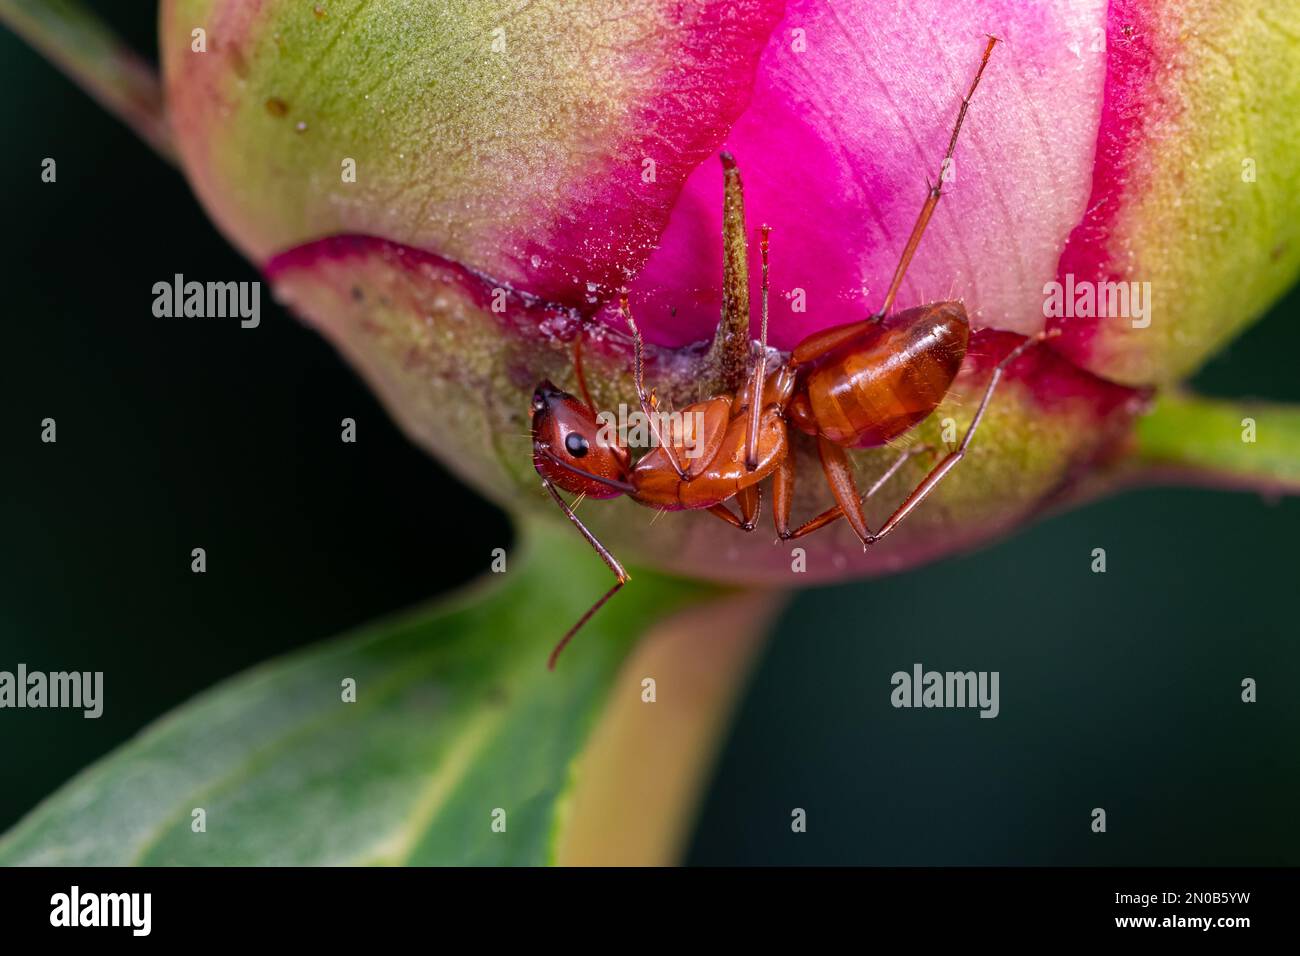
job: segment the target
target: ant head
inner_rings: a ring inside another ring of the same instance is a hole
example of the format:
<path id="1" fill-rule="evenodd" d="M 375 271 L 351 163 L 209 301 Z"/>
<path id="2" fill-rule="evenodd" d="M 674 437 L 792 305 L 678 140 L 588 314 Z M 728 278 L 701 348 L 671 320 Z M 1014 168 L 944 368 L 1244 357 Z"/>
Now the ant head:
<path id="1" fill-rule="evenodd" d="M 534 464 L 538 473 L 561 488 L 574 494 L 583 493 L 594 498 L 615 498 L 627 490 L 628 456 L 624 447 L 605 439 L 605 431 L 592 409 L 575 397 L 558 389 L 546 379 L 534 391 L 531 405 Z"/>

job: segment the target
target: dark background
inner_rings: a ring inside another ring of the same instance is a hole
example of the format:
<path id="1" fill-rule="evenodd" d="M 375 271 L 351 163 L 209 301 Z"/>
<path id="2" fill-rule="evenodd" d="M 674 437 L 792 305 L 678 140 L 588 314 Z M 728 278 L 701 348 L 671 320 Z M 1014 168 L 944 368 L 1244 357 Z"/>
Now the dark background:
<path id="1" fill-rule="evenodd" d="M 0 667 L 113 671 L 113 705 L 95 722 L 70 712 L 5 711 L 0 718 L 0 831 L 77 771 L 189 696 L 242 668 L 448 590 L 486 570 L 490 550 L 511 538 L 505 518 L 408 443 L 326 343 L 263 299 L 262 327 L 252 334 L 233 321 L 150 322 L 151 284 L 174 274 L 254 280 L 258 275 L 216 234 L 181 178 L 12 35 L 0 30 L 5 306 L 0 358 Z M 906 575 L 805 593 L 790 606 L 745 700 L 710 791 L 689 857 L 691 863 L 1208 864 L 1300 863 L 1297 567 L 1300 503 L 1190 489 L 1131 493 L 1046 522 L 993 548 Z M 1196 381 L 1204 392 L 1300 401 L 1300 296 L 1294 292 Z M 882 676 L 918 661 L 939 669 L 1001 670 L 1001 717 L 981 721 L 973 711 L 894 711 Z M 152 3 L 111 15 L 141 50 L 153 46 Z M 207 547 L 208 574 L 188 573 L 190 548 Z M 338 441 L 338 420 L 358 420 L 358 445 Z M 39 421 L 58 419 L 58 445 L 39 443 Z M 1259 680 L 1259 704 L 1240 703 L 1242 677 Z M 40 160 L 58 159 L 58 185 L 39 182 Z M 808 810 L 808 833 L 790 833 L 791 807 Z M 1108 833 L 1090 833 L 1090 810 L 1107 808 Z M 1107 549 L 1108 574 L 1089 572 L 1092 548 Z M 456 539 L 483 543 L 479 550 L 443 547 Z"/>

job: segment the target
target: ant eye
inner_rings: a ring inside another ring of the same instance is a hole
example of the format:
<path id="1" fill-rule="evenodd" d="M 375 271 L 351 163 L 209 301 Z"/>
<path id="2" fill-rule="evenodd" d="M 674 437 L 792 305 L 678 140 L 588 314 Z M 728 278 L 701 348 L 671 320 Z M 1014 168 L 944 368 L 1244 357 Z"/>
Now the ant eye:
<path id="1" fill-rule="evenodd" d="M 572 457 L 581 458 L 585 456 L 589 450 L 589 443 L 582 435 L 576 432 L 570 432 L 565 439 L 565 448 Z"/>

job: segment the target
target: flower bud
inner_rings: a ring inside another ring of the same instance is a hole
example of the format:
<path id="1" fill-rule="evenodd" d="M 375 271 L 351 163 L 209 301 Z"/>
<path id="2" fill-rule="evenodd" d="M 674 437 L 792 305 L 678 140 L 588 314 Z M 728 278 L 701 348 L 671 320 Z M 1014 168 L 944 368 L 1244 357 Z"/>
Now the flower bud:
<path id="1" fill-rule="evenodd" d="M 1011 366 L 965 459 L 891 537 L 866 552 L 843 520 L 802 541 L 772 545 L 769 498 L 761 531 L 747 536 L 700 512 L 656 516 L 625 498 L 588 504 L 582 518 L 622 558 L 733 582 L 821 580 L 899 568 L 980 542 L 1077 495 L 1121 456 L 1150 390 L 1182 379 L 1291 283 L 1300 264 L 1300 158 L 1283 117 L 1300 114 L 1300 45 L 1268 2 L 1225 19 L 1208 0 L 1085 0 L 892 3 L 808 0 L 537 0 L 524 6 L 492 0 L 293 3 L 288 0 L 165 0 L 162 55 L 169 108 L 187 175 L 222 230 L 264 270 L 283 301 L 330 339 L 366 378 L 412 437 L 467 480 L 512 510 L 555 507 L 541 491 L 528 435 L 530 397 L 543 379 L 578 395 L 574 344 L 581 340 L 587 380 L 600 409 L 636 408 L 628 341 L 616 302 L 624 288 L 648 343 L 647 382 L 677 408 L 706 397 L 708 343 L 723 311 L 723 149 L 736 156 L 750 223 L 771 225 L 771 344 L 788 351 L 813 332 L 865 317 L 878 308 L 931 182 L 942 194 L 894 306 L 961 299 L 977 332 L 949 397 L 905 439 L 934 449 L 909 460 L 867 505 L 876 527 L 960 438 L 996 362 L 1026 336 L 1049 328 L 1058 334 Z M 796 435 L 796 523 L 832 503 L 814 447 Z M 941 163 L 989 33 L 1000 39 L 973 95 L 951 161 Z M 890 448 L 850 452 L 860 487 L 869 487 L 899 453 Z M 748 291 L 757 305 L 759 270 L 750 249 Z"/>

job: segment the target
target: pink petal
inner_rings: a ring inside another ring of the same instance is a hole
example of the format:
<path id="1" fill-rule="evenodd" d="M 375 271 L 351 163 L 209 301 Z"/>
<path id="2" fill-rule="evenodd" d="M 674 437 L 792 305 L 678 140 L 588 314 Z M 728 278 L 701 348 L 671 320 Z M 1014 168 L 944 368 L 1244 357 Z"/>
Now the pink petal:
<path id="1" fill-rule="evenodd" d="M 365 233 L 425 250 L 558 304 L 593 307 L 641 268 L 660 235 L 687 174 L 714 153 L 748 100 L 758 60 L 784 5 L 778 0 L 491 0 L 475 0 L 463 17 L 445 3 L 306 5 L 297 0 L 166 0 L 163 7 L 162 55 L 169 105 L 187 175 L 206 206 L 231 239 L 259 263 L 289 248 L 333 235 Z M 192 52 L 191 29 L 208 28 L 209 51 Z M 345 157 L 355 163 L 354 182 L 340 175 Z M 495 30 L 504 45 L 493 52 Z"/>
<path id="2" fill-rule="evenodd" d="M 864 316 L 878 306 L 925 195 L 927 177 L 936 176 L 960 102 L 982 54 L 986 33 L 1000 37 L 957 146 L 954 173 L 898 298 L 898 307 L 944 298 L 964 298 L 975 324 L 1029 333 L 1043 327 L 1043 284 L 1055 277 L 1058 257 L 1088 201 L 1105 69 L 1105 0 L 1048 2 L 919 0 L 904 6 L 870 0 L 795 0 L 764 53 L 752 102 L 724 144 L 742 165 L 750 226 L 772 225 L 772 341 L 787 349 L 811 331 Z M 676 345 L 709 337 L 717 321 L 721 292 L 721 176 L 718 162 L 707 162 L 690 177 L 660 246 L 632 288 L 643 324 L 654 341 Z M 793 311 L 793 289 L 805 290 L 806 312 Z M 797 29 L 803 31 L 807 50 L 796 53 Z M 751 266 L 757 296 L 757 263 Z"/>
<path id="3" fill-rule="evenodd" d="M 1062 334 L 1053 347 L 1089 371 L 1126 384 L 1165 384 L 1189 375 L 1230 337 L 1259 315 L 1300 275 L 1297 183 L 1300 179 L 1300 151 L 1295 150 L 1294 119 L 1300 111 L 1300 46 L 1295 5 L 1263 1 L 1234 5 L 1231 15 L 1211 0 L 1112 0 L 1108 10 L 1106 83 L 1089 207 L 1060 260 L 1060 286 L 1141 294 L 1141 308 L 1125 307 L 1119 296 L 1105 309 L 1073 308 L 1051 320 Z"/>

